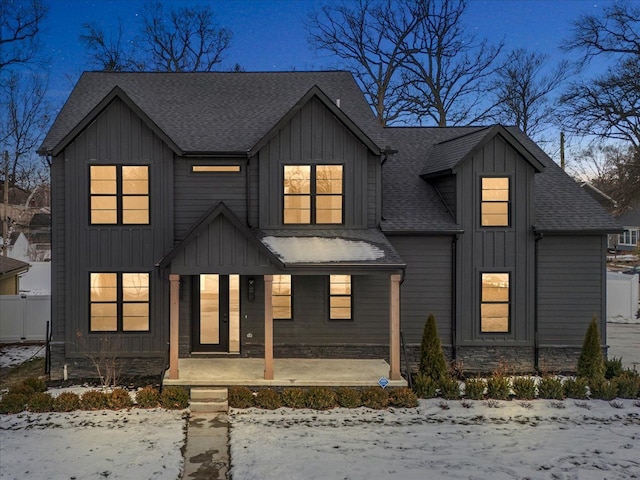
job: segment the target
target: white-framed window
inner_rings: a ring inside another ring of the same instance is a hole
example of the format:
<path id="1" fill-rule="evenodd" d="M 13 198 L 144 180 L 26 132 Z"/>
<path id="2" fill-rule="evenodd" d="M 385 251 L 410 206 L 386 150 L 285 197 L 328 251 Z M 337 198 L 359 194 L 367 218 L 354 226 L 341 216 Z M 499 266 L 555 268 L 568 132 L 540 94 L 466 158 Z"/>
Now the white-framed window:
<path id="1" fill-rule="evenodd" d="M 623 233 L 619 235 L 619 244 L 624 245 L 637 246 L 640 238 L 640 229 L 626 229 Z"/>

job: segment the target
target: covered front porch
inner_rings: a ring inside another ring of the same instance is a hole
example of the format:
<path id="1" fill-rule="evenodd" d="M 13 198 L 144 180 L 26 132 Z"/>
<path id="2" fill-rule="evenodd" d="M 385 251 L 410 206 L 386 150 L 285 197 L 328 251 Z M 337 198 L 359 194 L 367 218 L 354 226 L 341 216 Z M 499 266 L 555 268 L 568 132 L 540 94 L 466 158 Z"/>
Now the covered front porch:
<path id="1" fill-rule="evenodd" d="M 376 386 L 381 378 L 389 378 L 390 365 L 383 359 L 321 359 L 277 358 L 273 360 L 274 374 L 272 379 L 266 379 L 264 375 L 265 366 L 264 359 L 254 358 L 182 358 L 178 360 L 179 378 L 171 379 L 168 371 L 164 379 L 164 385 L 196 387 L 223 387 L 237 385 L 251 386 L 292 387 L 325 386 L 349 386 L 353 387 Z M 389 381 L 388 386 L 398 387 L 408 385 L 404 378 Z"/>

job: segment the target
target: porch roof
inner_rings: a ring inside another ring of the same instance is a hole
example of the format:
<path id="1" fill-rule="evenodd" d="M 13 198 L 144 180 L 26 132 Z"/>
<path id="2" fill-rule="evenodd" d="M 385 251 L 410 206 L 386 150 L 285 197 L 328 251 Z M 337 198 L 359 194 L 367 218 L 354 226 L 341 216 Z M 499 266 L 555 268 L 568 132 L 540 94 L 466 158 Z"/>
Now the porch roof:
<path id="1" fill-rule="evenodd" d="M 325 267 L 378 268 L 396 270 L 403 269 L 406 265 L 402 259 L 381 231 L 377 229 L 354 229 L 340 230 L 334 229 L 301 231 L 297 230 L 277 230 L 261 231 L 260 240 L 266 247 L 271 252 L 281 261 L 285 268 L 327 266 Z"/>

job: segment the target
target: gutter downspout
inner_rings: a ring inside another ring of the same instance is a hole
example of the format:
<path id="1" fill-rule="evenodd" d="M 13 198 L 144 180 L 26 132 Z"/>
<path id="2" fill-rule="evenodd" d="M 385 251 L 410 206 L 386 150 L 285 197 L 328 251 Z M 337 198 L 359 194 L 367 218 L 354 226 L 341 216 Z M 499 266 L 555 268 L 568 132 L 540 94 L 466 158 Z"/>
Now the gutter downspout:
<path id="1" fill-rule="evenodd" d="M 460 234 L 455 234 L 452 240 L 452 263 L 451 298 L 451 329 L 452 341 L 451 339 L 452 347 L 452 362 L 457 359 L 456 345 L 457 329 L 457 323 L 456 319 L 457 313 L 457 300 L 456 296 L 457 286 L 457 242 Z"/>
<path id="2" fill-rule="evenodd" d="M 543 233 L 539 232 L 535 232 L 535 237 L 534 260 L 535 264 L 534 271 L 534 341 L 534 370 L 540 374 L 539 361 L 538 314 L 539 292 L 539 242 L 543 237 Z"/>

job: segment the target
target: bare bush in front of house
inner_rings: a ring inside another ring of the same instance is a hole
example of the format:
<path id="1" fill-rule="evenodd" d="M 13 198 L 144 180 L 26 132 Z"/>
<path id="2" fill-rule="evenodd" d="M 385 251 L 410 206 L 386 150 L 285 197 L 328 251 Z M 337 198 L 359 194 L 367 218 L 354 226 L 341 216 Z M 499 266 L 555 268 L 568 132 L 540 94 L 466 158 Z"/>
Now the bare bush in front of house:
<path id="1" fill-rule="evenodd" d="M 122 341 L 117 337 L 109 335 L 103 335 L 97 339 L 98 344 L 97 351 L 91 351 L 85 338 L 80 331 L 76 335 L 80 347 L 85 351 L 84 355 L 92 364 L 96 370 L 100 382 L 103 388 L 116 387 L 118 383 L 118 379 L 121 369 L 120 354 L 122 350 Z"/>

